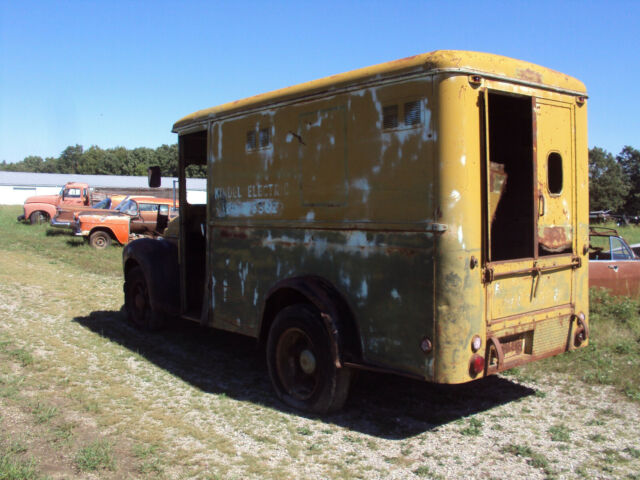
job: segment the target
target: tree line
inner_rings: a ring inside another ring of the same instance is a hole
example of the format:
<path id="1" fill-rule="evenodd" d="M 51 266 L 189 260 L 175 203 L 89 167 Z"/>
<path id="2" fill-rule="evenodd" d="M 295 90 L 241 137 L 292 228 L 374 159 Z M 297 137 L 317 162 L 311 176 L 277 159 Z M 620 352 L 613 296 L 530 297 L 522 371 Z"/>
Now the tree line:
<path id="1" fill-rule="evenodd" d="M 118 147 L 108 149 L 92 146 L 85 151 L 81 145 L 69 146 L 57 157 L 48 157 L 44 159 L 39 156 L 29 156 L 20 162 L 10 163 L 3 161 L 0 165 L 0 170 L 26 172 L 101 175 L 146 176 L 148 166 L 159 165 L 164 176 L 178 176 L 178 148 L 176 143 L 172 145 L 163 145 L 155 149 L 141 147 L 133 149 Z M 191 176 L 205 176 L 203 171 Z"/>
<path id="2" fill-rule="evenodd" d="M 623 214 L 634 216 L 640 215 L 640 151 L 626 145 L 616 156 L 599 147 L 592 148 L 589 152 L 589 206 L 591 211 L 608 210 L 612 213 Z"/>
<path id="3" fill-rule="evenodd" d="M 159 165 L 164 176 L 178 176 L 178 149 L 177 144 L 161 146 L 155 149 L 141 147 L 129 150 L 123 147 L 104 149 L 93 145 L 85 151 L 81 145 L 69 146 L 56 158 L 50 157 L 44 159 L 38 156 L 29 156 L 20 162 L 12 163 L 0 162 L 0 170 L 27 172 L 138 176 L 145 176 L 149 166 Z M 626 145 L 616 156 L 599 147 L 595 147 L 589 150 L 589 168 L 590 210 L 609 210 L 613 213 L 632 215 L 640 215 L 640 151 Z M 188 176 L 205 177 L 205 169 L 201 167 L 189 167 Z"/>

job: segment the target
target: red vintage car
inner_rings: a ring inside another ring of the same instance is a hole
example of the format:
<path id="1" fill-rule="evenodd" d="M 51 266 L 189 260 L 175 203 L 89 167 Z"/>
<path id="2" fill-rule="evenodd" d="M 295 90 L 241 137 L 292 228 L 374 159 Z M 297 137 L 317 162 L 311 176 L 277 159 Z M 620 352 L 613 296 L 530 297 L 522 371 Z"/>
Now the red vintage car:
<path id="1" fill-rule="evenodd" d="M 640 259 L 615 229 L 600 227 L 590 227 L 589 276 L 589 286 L 607 288 L 613 295 L 625 295 L 633 297 L 640 297 Z"/>

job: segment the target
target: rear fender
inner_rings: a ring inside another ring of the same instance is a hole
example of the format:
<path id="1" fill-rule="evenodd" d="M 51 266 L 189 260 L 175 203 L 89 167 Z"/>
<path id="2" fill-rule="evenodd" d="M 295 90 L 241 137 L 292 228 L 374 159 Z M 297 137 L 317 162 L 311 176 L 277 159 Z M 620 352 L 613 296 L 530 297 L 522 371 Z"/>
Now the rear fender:
<path id="1" fill-rule="evenodd" d="M 267 339 L 271 325 L 278 312 L 287 306 L 298 303 L 306 303 L 315 306 L 320 313 L 331 342 L 332 353 L 336 366 L 340 367 L 344 361 L 356 361 L 361 359 L 361 350 L 360 337 L 354 315 L 343 295 L 329 281 L 314 274 L 290 278 L 280 281 L 268 292 L 263 310 L 259 341 L 264 345 Z"/>

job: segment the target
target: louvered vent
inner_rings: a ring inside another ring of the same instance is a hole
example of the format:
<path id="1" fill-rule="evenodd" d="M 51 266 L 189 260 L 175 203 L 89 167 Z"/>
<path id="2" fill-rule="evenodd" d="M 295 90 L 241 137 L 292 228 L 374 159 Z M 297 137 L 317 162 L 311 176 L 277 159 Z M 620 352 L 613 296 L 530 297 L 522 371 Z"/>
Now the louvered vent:
<path id="1" fill-rule="evenodd" d="M 421 123 L 421 101 L 415 101 L 409 102 L 404 104 L 405 124 L 407 126 L 412 126 L 417 125 Z"/>
<path id="2" fill-rule="evenodd" d="M 257 148 L 257 143 L 256 132 L 253 130 L 247 132 L 246 141 L 246 146 L 247 150 L 252 150 Z"/>
<path id="3" fill-rule="evenodd" d="M 383 129 L 392 129 L 398 127 L 398 106 L 396 105 L 389 106 L 383 107 Z"/>
<path id="4" fill-rule="evenodd" d="M 270 133 L 268 128 L 264 128 L 259 131 L 259 142 L 260 148 L 264 148 L 269 146 L 270 144 Z"/>

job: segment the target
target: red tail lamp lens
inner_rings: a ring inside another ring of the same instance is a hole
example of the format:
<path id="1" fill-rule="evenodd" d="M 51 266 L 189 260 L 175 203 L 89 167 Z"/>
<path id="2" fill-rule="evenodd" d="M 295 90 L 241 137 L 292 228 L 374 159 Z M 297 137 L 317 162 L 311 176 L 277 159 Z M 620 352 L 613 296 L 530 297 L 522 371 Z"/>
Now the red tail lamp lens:
<path id="1" fill-rule="evenodd" d="M 478 355 L 474 355 L 471 359 L 470 369 L 473 375 L 476 375 L 484 371 L 485 365 L 485 360 L 482 356 Z"/>

